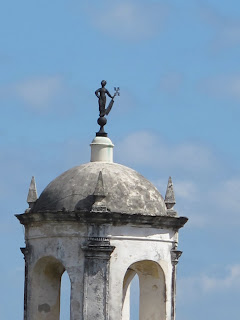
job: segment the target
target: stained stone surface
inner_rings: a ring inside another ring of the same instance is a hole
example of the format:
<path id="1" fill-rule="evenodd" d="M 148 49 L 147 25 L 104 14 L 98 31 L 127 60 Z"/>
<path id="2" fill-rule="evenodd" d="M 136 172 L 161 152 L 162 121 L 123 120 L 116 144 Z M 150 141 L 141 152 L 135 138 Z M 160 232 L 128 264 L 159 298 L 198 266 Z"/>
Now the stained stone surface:
<path id="1" fill-rule="evenodd" d="M 165 196 L 165 203 L 167 207 L 167 209 L 172 209 L 175 204 L 176 204 L 174 191 L 172 179 L 173 178 L 169 177 L 167 188 Z"/>
<path id="2" fill-rule="evenodd" d="M 27 198 L 27 202 L 30 203 L 34 203 L 37 199 L 38 198 L 37 193 L 35 178 L 34 175 L 31 180 L 31 181 L 28 194 Z"/>
<path id="3" fill-rule="evenodd" d="M 113 163 L 92 162 L 75 167 L 63 173 L 49 184 L 42 193 L 31 211 L 36 212 L 48 211 L 55 212 L 61 210 L 71 211 L 86 210 L 91 210 L 94 203 L 94 195 L 100 171 L 102 171 L 102 176 L 106 198 L 106 206 L 109 211 L 114 212 L 118 212 L 132 214 L 138 213 L 139 214 L 157 216 L 162 215 L 166 215 L 166 206 L 163 198 L 157 189 L 146 179 L 134 170 L 119 164 Z"/>

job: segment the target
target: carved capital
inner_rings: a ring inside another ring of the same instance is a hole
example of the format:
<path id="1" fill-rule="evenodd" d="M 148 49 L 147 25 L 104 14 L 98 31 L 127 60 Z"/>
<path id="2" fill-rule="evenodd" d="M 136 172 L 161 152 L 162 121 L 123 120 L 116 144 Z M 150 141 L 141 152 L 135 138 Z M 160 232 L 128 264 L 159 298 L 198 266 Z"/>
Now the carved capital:
<path id="1" fill-rule="evenodd" d="M 105 259 L 109 260 L 111 254 L 115 248 L 115 247 L 110 245 L 110 243 L 109 239 L 102 237 L 89 237 L 86 243 L 82 248 L 85 253 L 85 257 L 88 258 L 95 258 L 97 257 L 105 260 Z"/>
<path id="2" fill-rule="evenodd" d="M 30 252 L 30 246 L 29 245 L 25 245 L 27 246 L 25 247 L 20 248 L 21 251 L 24 256 L 24 257 L 25 262 Z"/>
<path id="3" fill-rule="evenodd" d="M 182 251 L 176 250 L 172 249 L 174 250 L 171 250 L 171 260 L 173 265 L 176 265 L 177 264 L 179 259 L 182 254 Z"/>

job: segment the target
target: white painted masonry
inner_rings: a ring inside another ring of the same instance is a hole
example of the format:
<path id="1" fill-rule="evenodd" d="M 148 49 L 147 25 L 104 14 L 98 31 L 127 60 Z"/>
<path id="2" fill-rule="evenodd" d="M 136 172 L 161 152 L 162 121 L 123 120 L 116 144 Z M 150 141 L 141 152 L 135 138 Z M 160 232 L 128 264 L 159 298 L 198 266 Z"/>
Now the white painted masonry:
<path id="1" fill-rule="evenodd" d="M 93 140 L 91 144 L 90 143 L 91 149 L 91 162 L 98 162 L 96 161 L 104 162 L 108 162 L 112 163 L 113 161 L 113 148 L 114 146 L 111 140 L 107 137 L 96 136 Z"/>
<path id="2" fill-rule="evenodd" d="M 178 231 L 186 222 L 188 218 L 178 217 L 172 206 L 168 210 L 162 197 L 152 184 L 134 171 L 128 168 L 112 163 L 112 155 L 113 145 L 110 139 L 105 137 L 96 137 L 91 144 L 91 162 L 103 162 L 103 165 L 83 165 L 70 170 L 53 181 L 45 190 L 33 206 L 17 217 L 25 227 L 25 236 L 26 248 L 21 248 L 25 258 L 25 279 L 24 320 L 59 320 L 61 275 L 66 271 L 71 281 L 70 320 L 129 320 L 130 294 L 130 282 L 136 274 L 139 278 L 140 290 L 140 320 L 175 320 L 175 287 L 176 265 L 181 252 L 177 250 L 178 240 Z M 169 203 L 173 203 L 170 196 Z"/>

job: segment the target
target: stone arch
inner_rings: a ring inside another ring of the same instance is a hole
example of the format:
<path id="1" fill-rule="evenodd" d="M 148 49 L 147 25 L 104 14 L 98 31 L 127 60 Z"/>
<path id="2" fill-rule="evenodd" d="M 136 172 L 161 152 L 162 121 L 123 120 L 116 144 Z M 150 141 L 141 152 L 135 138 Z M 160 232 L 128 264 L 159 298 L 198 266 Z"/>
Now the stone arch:
<path id="1" fill-rule="evenodd" d="M 67 271 L 65 270 L 62 275 L 61 280 L 60 299 L 60 320 L 70 320 L 71 299 L 71 283 L 70 278 Z"/>
<path id="2" fill-rule="evenodd" d="M 65 268 L 61 261 L 52 256 L 46 256 L 41 258 L 36 262 L 32 271 L 31 277 L 32 283 L 31 289 L 31 293 L 32 304 L 31 302 L 32 309 L 30 312 L 31 316 L 29 317 L 33 320 L 59 320 L 60 314 L 60 299 L 61 279 L 63 272 L 64 274 Z"/>
<path id="3" fill-rule="evenodd" d="M 122 320 L 129 320 L 130 294 L 130 284 L 135 275 L 137 274 L 139 278 L 140 295 L 139 298 L 139 320 L 166 320 L 166 290 L 165 275 L 163 270 L 160 265 L 156 262 L 151 260 L 144 260 L 133 263 L 127 270 L 124 278 L 123 285 L 123 299 Z"/>
<path id="4" fill-rule="evenodd" d="M 122 320 L 129 320 L 130 318 L 130 286 L 131 282 L 135 276 L 136 275 L 136 271 L 130 268 L 128 268 L 125 275 L 123 283 L 122 303 Z"/>

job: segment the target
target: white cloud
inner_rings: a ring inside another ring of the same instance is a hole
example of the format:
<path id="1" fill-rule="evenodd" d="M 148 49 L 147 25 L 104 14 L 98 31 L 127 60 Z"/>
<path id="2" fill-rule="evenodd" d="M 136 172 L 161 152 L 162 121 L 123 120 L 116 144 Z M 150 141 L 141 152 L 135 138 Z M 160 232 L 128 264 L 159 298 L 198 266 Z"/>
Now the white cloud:
<path id="1" fill-rule="evenodd" d="M 191 201 L 196 198 L 197 190 L 196 184 L 192 181 L 176 181 L 175 183 L 174 181 L 174 186 L 176 194 L 176 196 L 183 198 L 185 200 Z"/>
<path id="2" fill-rule="evenodd" d="M 226 180 L 222 179 L 216 180 L 216 176 L 214 175 L 210 177 L 206 177 L 203 186 L 199 181 L 195 180 L 192 182 L 193 188 L 191 187 L 191 183 L 186 186 L 186 194 L 187 198 L 185 200 L 181 195 L 182 191 L 184 196 L 185 189 L 177 189 L 177 180 L 176 183 L 176 198 L 180 200 L 181 211 L 186 215 L 190 217 L 190 222 L 191 226 L 202 227 L 209 227 L 213 229 L 217 227 L 225 230 L 227 226 L 233 228 L 239 228 L 240 222 L 240 200 L 239 196 L 240 192 L 240 177 L 234 177 Z M 177 190 L 181 192 L 177 196 Z M 216 174 L 219 176 L 220 172 Z"/>
<path id="3" fill-rule="evenodd" d="M 201 144 L 187 142 L 176 145 L 168 144 L 159 137 L 149 132 L 143 131 L 134 133 L 125 138 L 122 142 L 118 144 L 117 154 L 117 158 L 123 162 L 127 162 L 141 165 L 152 166 L 156 168 L 166 169 L 175 168 L 182 169 L 188 171 L 195 171 L 213 169 L 214 167 L 214 157 L 210 150 L 204 146 L 199 145 Z"/>
<path id="4" fill-rule="evenodd" d="M 207 275 L 202 276 L 202 287 L 204 291 L 224 290 L 235 286 L 239 286 L 240 284 L 240 265 L 233 265 L 228 268 L 228 274 L 223 278 L 212 277 Z"/>
<path id="5" fill-rule="evenodd" d="M 152 133 L 142 131 L 133 133 L 117 144 L 114 152 L 116 162 L 122 163 L 141 171 L 145 175 L 144 171 L 148 172 L 148 176 L 164 197 L 167 185 L 168 174 L 172 176 L 176 199 L 176 204 L 175 208 L 180 215 L 189 217 L 189 227 L 203 228 L 212 228 L 210 229 L 231 227 L 238 228 L 240 224 L 240 178 L 236 176 L 225 178 L 226 169 L 211 149 L 205 146 L 192 142 L 186 142 L 177 144 L 169 143 Z"/>
<path id="6" fill-rule="evenodd" d="M 201 274 L 197 276 L 186 277 L 178 280 L 178 294 L 180 303 L 192 299 L 190 300 L 198 299 L 198 296 L 204 294 L 222 293 L 228 290 L 232 290 L 235 288 L 239 288 L 240 284 L 240 264 L 230 266 L 226 267 L 223 271 L 224 275 L 220 276 L 210 276 L 207 274 Z"/>
<path id="7" fill-rule="evenodd" d="M 26 103 L 30 106 L 35 109 L 40 110 L 48 108 L 51 103 L 52 103 L 56 97 L 61 91 L 63 87 L 62 79 L 58 76 L 53 76 L 51 77 L 40 77 L 29 79 L 20 83 L 16 84 L 13 88 L 18 96 Z"/>
<path id="8" fill-rule="evenodd" d="M 88 8 L 88 14 L 90 15 L 93 25 L 99 29 L 102 33 L 118 38 L 130 40 L 140 40 L 151 37 L 158 33 L 162 28 L 162 24 L 167 13 L 167 9 L 166 6 L 155 2 L 148 1 L 142 2 L 128 0 L 130 1 L 123 1 L 117 2 L 109 1 L 101 2 L 100 6 L 95 3 L 95 5 L 91 4 Z"/>
<path id="9" fill-rule="evenodd" d="M 196 199 L 197 192 L 197 188 L 196 184 L 192 181 L 188 180 L 173 180 L 173 185 L 175 194 L 178 199 L 180 199 L 180 198 L 185 201 L 192 201 Z M 153 184 L 161 190 L 164 190 L 165 192 L 167 185 L 167 181 L 165 181 L 161 179 L 160 179 L 156 181 L 153 181 Z"/>
<path id="10" fill-rule="evenodd" d="M 224 14 L 222 14 L 212 7 L 208 6 L 201 5 L 201 10 L 200 8 L 201 15 L 204 21 L 205 22 L 212 26 L 215 33 L 212 39 L 211 43 L 211 47 L 214 51 L 218 51 L 220 49 L 232 47 L 236 46 L 240 44 L 240 20 L 233 17 L 228 16 Z"/>
<path id="11" fill-rule="evenodd" d="M 204 91 L 205 91 L 209 94 L 220 99 L 225 98 L 231 98 L 240 101 L 240 76 L 239 74 L 237 75 L 223 75 L 219 76 L 211 77 L 205 80 L 204 81 L 201 85 Z"/>
<path id="12" fill-rule="evenodd" d="M 228 212 L 228 217 L 232 216 L 233 217 L 240 214 L 240 197 L 239 199 L 240 191 L 240 178 L 233 178 L 222 182 L 216 186 L 215 187 L 211 192 L 210 196 L 212 200 L 216 205 L 217 206 L 226 212 Z M 229 212 L 233 213 L 231 214 L 233 215 L 229 215 Z M 232 222 L 235 223 L 236 221 Z"/>
<path id="13" fill-rule="evenodd" d="M 176 202 L 175 210 L 177 211 L 180 216 L 187 216 L 189 219 L 188 225 L 190 224 L 191 228 L 195 227 L 200 228 L 206 227 L 209 222 L 209 218 L 203 215 L 205 211 L 201 212 L 202 197 L 204 198 L 201 191 L 197 188 L 197 184 L 193 181 L 189 180 L 173 180 L 173 185 L 175 194 Z M 167 180 L 161 179 L 151 181 L 158 189 L 164 198 L 165 194 L 167 185 Z M 198 209 L 197 211 L 196 206 Z"/>

